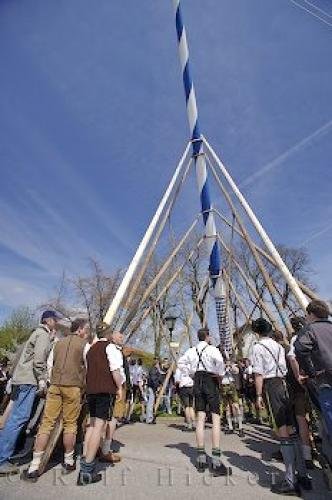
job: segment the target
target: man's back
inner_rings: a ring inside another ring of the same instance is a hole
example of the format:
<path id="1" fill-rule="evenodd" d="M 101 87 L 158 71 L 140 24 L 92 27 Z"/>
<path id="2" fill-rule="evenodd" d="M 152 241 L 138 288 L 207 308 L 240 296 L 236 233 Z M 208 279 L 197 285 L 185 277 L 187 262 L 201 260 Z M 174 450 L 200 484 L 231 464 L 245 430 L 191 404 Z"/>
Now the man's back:
<path id="1" fill-rule="evenodd" d="M 253 372 L 263 375 L 264 378 L 283 377 L 286 375 L 287 371 L 285 356 L 285 351 L 283 347 L 270 337 L 263 337 L 253 346 Z"/>
<path id="2" fill-rule="evenodd" d="M 85 377 L 86 373 L 83 354 L 86 343 L 86 341 L 75 334 L 70 334 L 65 338 L 60 340 L 54 345 L 53 366 L 51 374 L 51 384 L 55 385 L 83 387 L 85 383 Z"/>
<path id="3" fill-rule="evenodd" d="M 187 370 L 189 375 L 192 375 L 198 371 L 205 371 L 220 376 L 224 375 L 224 364 L 222 356 L 218 349 L 204 341 L 200 341 L 195 347 L 189 348 L 186 352 L 178 361 L 178 366 L 180 370 Z"/>
<path id="4" fill-rule="evenodd" d="M 312 323 L 299 332 L 299 334 L 295 343 L 295 349 L 296 353 L 299 357 L 299 362 L 301 359 L 301 354 L 305 354 L 310 348 L 312 362 L 317 372 L 324 370 L 332 373 L 332 322 L 328 320 L 319 320 Z"/>
<path id="5" fill-rule="evenodd" d="M 99 340 L 94 344 L 92 345 L 86 355 L 87 369 L 87 386 L 86 390 L 87 394 L 94 394 L 103 393 L 116 394 L 116 386 L 110 368 L 109 362 L 106 351 L 107 348 L 111 343 L 105 340 Z"/>
<path id="6" fill-rule="evenodd" d="M 23 384 L 34 385 L 38 385 L 38 381 L 42 379 L 46 381 L 47 377 L 47 364 L 46 364 L 48 355 L 51 349 L 51 342 L 49 330 L 43 325 L 39 325 L 32 333 L 24 346 L 18 362 L 13 374 L 12 383 L 18 385 Z"/>

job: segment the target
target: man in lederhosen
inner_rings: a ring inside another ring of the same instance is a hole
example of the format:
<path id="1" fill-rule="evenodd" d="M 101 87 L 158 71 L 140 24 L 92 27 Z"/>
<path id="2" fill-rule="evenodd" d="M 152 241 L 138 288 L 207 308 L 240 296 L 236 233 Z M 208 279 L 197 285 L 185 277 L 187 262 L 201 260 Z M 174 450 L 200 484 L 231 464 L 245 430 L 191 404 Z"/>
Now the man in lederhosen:
<path id="1" fill-rule="evenodd" d="M 287 372 L 284 348 L 271 338 L 272 330 L 271 324 L 262 317 L 252 322 L 252 330 L 258 334 L 260 338 L 253 348 L 253 372 L 255 375 L 255 379 L 257 398 L 257 405 L 263 407 L 263 385 L 265 393 L 277 430 L 280 441 L 280 448 L 285 466 L 286 470 L 284 479 L 280 482 L 272 485 L 271 490 L 275 493 L 292 496 L 298 495 L 300 486 L 306 489 L 311 489 L 311 481 L 307 473 L 298 436 L 291 433 L 291 429 L 294 425 L 294 420 L 291 403 L 288 395 L 284 378 Z"/>
<path id="2" fill-rule="evenodd" d="M 224 364 L 222 356 L 219 350 L 210 344 L 210 335 L 208 329 L 204 328 L 198 331 L 198 344 L 194 347 L 190 348 L 186 352 L 178 361 L 178 367 L 180 371 L 194 377 L 194 390 L 195 408 L 197 412 L 196 429 L 197 453 L 197 467 L 198 471 L 202 472 L 208 467 L 207 458 L 205 451 L 204 434 L 206 414 L 208 410 L 212 413 L 212 452 L 211 471 L 213 475 L 224 475 L 231 474 L 231 469 L 227 467 L 221 462 L 220 439 L 220 405 L 219 382 L 224 373 Z"/>
<path id="3" fill-rule="evenodd" d="M 194 383 L 192 378 L 188 374 L 184 374 L 178 367 L 175 373 L 175 383 L 178 388 L 178 392 L 182 406 L 183 406 L 185 417 L 185 422 L 186 426 L 185 430 L 189 431 L 193 431 L 195 428 L 195 412 L 193 407 L 194 405 L 194 398 L 193 387 Z"/>
<path id="4" fill-rule="evenodd" d="M 244 434 L 242 418 L 242 400 L 240 404 L 239 393 L 236 384 L 236 376 L 238 379 L 239 371 L 238 367 L 234 362 L 233 365 L 230 361 L 226 361 L 225 375 L 222 380 L 221 391 L 223 404 L 224 406 L 228 426 L 227 433 L 233 433 L 236 422 L 237 423 L 240 437 L 244 437 Z"/>

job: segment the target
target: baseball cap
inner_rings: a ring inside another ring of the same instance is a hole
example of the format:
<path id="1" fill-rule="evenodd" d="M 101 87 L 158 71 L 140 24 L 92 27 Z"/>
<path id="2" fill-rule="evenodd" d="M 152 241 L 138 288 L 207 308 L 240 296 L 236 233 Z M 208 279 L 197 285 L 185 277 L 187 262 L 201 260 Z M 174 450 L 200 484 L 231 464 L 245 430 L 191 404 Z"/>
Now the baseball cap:
<path id="1" fill-rule="evenodd" d="M 51 310 L 48 310 L 44 311 L 41 317 L 41 322 L 42 322 L 46 319 L 52 318 L 56 320 L 61 318 L 61 316 L 55 311 Z"/>

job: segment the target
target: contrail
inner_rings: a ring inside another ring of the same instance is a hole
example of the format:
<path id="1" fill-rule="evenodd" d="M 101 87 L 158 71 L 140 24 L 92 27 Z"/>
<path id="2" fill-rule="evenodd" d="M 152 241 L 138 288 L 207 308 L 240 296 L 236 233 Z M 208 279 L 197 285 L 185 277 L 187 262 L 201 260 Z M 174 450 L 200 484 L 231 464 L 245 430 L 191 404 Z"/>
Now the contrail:
<path id="1" fill-rule="evenodd" d="M 258 170 L 253 174 L 249 176 L 240 183 L 241 188 L 245 187 L 252 183 L 278 166 L 288 158 L 292 155 L 300 150 L 309 144 L 315 139 L 324 134 L 328 132 L 332 125 L 332 119 L 330 121 L 302 140 L 290 148 L 275 159 L 264 166 Z"/>
<path id="2" fill-rule="evenodd" d="M 314 4 L 307 0 L 303 0 L 304 2 L 312 7 L 316 10 L 320 12 L 325 16 L 329 18 L 332 18 L 332 15 L 328 13 L 324 10 L 320 8 Z"/>
<path id="3" fill-rule="evenodd" d="M 331 228 L 332 230 L 332 223 L 329 223 L 329 224 L 317 232 L 311 235 L 309 238 L 302 242 L 300 246 L 304 246 L 306 245 L 315 239 L 329 231 Z"/>
<path id="4" fill-rule="evenodd" d="M 318 19 L 329 26 L 332 27 L 332 24 L 319 15 L 313 12 L 307 8 L 300 4 L 296 1 L 294 0 L 290 0 L 294 5 L 301 9 L 305 11 L 314 17 Z M 316 10 L 322 10 L 317 8 L 316 6 Z M 325 13 L 324 15 L 327 15 L 328 17 L 330 16 Z M 307 3 L 309 3 L 308 1 Z"/>

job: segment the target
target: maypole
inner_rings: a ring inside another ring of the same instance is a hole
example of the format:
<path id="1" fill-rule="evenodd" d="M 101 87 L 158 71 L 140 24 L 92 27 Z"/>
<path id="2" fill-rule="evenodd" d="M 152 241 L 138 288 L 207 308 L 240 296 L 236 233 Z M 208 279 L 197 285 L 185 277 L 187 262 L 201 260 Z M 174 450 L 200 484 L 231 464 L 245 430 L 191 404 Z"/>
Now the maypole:
<path id="1" fill-rule="evenodd" d="M 221 277 L 220 252 L 219 243 L 217 237 L 216 227 L 210 197 L 205 156 L 203 149 L 203 143 L 199 125 L 197 106 L 194 87 L 189 65 L 189 52 L 186 35 L 186 31 L 183 22 L 180 4 L 180 0 L 173 0 L 175 12 L 176 28 L 178 41 L 180 62 L 181 66 L 186 100 L 187 113 L 189 124 L 192 144 L 192 148 L 201 203 L 201 208 L 205 229 L 206 242 L 209 258 L 209 272 L 215 299 L 217 316 L 221 346 L 226 353 L 230 353 L 232 348 L 232 343 L 228 321 L 226 304 L 225 287 Z"/>

